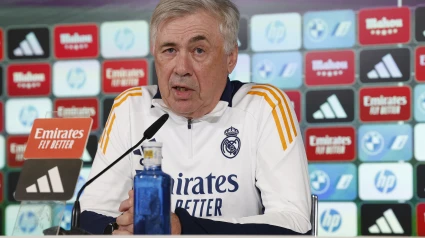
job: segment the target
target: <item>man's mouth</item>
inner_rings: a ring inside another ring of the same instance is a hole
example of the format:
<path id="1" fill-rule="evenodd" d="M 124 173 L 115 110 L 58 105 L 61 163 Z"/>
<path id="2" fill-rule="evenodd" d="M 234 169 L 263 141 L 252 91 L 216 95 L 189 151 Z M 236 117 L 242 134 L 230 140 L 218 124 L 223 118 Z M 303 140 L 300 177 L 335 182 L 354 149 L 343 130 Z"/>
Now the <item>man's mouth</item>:
<path id="1" fill-rule="evenodd" d="M 175 87 L 172 87 L 178 91 L 182 91 L 180 92 L 191 90 L 189 89 L 184 87 L 180 87 L 179 86 Z"/>

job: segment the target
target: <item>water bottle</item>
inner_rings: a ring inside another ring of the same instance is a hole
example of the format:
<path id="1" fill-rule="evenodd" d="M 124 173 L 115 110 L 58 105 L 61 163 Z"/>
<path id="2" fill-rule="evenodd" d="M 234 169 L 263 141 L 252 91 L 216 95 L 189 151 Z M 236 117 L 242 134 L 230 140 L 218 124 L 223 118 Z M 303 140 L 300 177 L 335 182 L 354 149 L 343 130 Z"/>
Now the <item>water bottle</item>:
<path id="1" fill-rule="evenodd" d="M 144 170 L 138 172 L 134 178 L 134 234 L 171 234 L 171 177 L 162 171 L 161 167 L 162 159 L 162 143 L 158 142 L 147 142 L 143 144 L 143 150 L 144 158 L 143 160 Z"/>

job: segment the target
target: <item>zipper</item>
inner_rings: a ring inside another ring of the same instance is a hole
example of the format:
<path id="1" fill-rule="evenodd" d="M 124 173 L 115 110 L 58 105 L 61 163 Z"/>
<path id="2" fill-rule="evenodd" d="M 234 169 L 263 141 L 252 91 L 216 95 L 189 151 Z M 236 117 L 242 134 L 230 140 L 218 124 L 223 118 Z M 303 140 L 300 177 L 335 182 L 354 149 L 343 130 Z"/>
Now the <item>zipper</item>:
<path id="1" fill-rule="evenodd" d="M 192 159 L 193 154 L 192 153 L 192 119 L 188 119 L 188 123 L 189 139 L 189 159 Z"/>

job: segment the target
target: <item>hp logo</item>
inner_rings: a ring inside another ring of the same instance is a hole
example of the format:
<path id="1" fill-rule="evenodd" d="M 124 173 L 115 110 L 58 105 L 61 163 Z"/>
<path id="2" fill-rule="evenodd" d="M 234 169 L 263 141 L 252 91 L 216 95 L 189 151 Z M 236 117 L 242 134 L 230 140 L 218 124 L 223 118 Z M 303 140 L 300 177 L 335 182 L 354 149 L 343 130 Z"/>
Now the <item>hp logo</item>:
<path id="1" fill-rule="evenodd" d="M 134 44 L 135 40 L 135 36 L 132 30 L 128 28 L 121 28 L 123 29 L 119 29 L 115 34 L 115 44 L 118 49 L 125 51 L 131 49 Z"/>
<path id="2" fill-rule="evenodd" d="M 276 21 L 269 23 L 267 27 L 266 28 L 266 37 L 269 42 L 273 44 L 278 44 L 284 41 L 286 34 L 286 28 L 283 22 L 276 20 Z"/>
<path id="3" fill-rule="evenodd" d="M 86 80 L 86 74 L 84 70 L 79 67 L 78 67 L 71 69 L 68 73 L 67 78 L 67 82 L 70 87 L 74 89 L 81 89 L 84 84 Z"/>
<path id="4" fill-rule="evenodd" d="M 393 191 L 396 186 L 397 182 L 397 178 L 395 174 L 392 171 L 388 170 L 382 170 L 378 172 L 375 177 L 375 185 L 376 189 L 382 193 L 389 193 Z"/>
<path id="5" fill-rule="evenodd" d="M 19 119 L 21 123 L 24 127 L 30 127 L 32 126 L 35 119 L 38 118 L 38 112 L 36 108 L 32 105 L 27 105 L 22 108 L 20 112 Z"/>
<path id="6" fill-rule="evenodd" d="M 323 171 L 319 170 L 313 171 L 315 172 L 310 173 L 310 178 L 312 190 L 313 193 L 318 194 L 323 194 L 327 192 L 329 188 L 330 184 L 330 179 L 327 173 Z"/>
<path id="7" fill-rule="evenodd" d="M 322 214 L 320 218 L 320 223 L 323 229 L 327 232 L 332 233 L 337 231 L 340 227 L 342 222 L 342 218 L 340 214 L 337 210 L 333 209 L 326 209 Z"/>
<path id="8" fill-rule="evenodd" d="M 21 214 L 19 218 L 18 225 L 21 231 L 25 233 L 33 233 L 36 228 L 38 224 L 37 218 L 35 214 L 31 211 L 29 211 Z"/>

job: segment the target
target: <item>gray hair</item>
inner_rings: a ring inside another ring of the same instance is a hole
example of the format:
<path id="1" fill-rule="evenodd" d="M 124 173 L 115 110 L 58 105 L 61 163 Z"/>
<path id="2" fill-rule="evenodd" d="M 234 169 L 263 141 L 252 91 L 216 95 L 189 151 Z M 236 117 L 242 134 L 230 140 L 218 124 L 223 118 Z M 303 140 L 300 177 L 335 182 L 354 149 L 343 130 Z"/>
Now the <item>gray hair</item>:
<path id="1" fill-rule="evenodd" d="M 192 14 L 197 11 L 204 10 L 211 13 L 219 19 L 219 28 L 224 40 L 224 50 L 228 55 L 237 45 L 240 13 L 235 4 L 228 0 L 161 0 L 155 9 L 150 23 L 151 43 L 153 45 L 156 38 L 159 25 L 164 21 L 172 18 L 181 17 Z"/>

